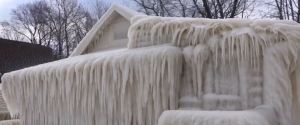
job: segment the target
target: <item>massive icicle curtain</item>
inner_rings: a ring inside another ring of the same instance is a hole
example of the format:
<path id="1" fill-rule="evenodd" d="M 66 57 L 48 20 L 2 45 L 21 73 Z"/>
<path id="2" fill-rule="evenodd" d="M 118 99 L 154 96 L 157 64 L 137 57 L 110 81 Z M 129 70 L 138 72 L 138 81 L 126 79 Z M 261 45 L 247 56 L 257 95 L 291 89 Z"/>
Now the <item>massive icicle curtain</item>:
<path id="1" fill-rule="evenodd" d="M 300 93 L 297 76 L 300 70 L 298 61 L 300 36 L 300 26 L 294 22 L 286 21 L 262 20 L 249 20 L 231 19 L 223 20 L 176 18 L 168 18 L 143 16 L 133 17 L 128 34 L 129 38 L 128 49 L 116 50 L 86 54 L 5 74 L 3 78 L 3 92 L 9 108 L 12 114 L 21 114 L 21 122 L 25 125 L 62 125 L 156 125 L 162 112 L 168 110 L 184 109 L 205 110 L 223 110 L 229 113 L 245 114 L 255 119 L 257 112 L 251 111 L 263 105 L 276 112 L 266 116 L 260 117 L 258 121 L 267 122 L 273 115 L 279 119 L 280 125 L 296 125 L 298 119 L 300 107 L 299 97 Z M 185 118 L 194 115 L 188 112 L 178 113 L 178 117 Z M 211 112 L 209 117 L 212 121 L 216 117 L 223 117 L 215 112 Z M 205 119 L 202 113 L 195 116 Z M 209 125 L 202 121 L 200 125 Z M 169 117 L 166 112 L 164 118 Z M 228 117 L 227 121 L 233 120 Z M 253 121 L 252 119 L 246 121 Z"/>
<path id="2" fill-rule="evenodd" d="M 219 20 L 203 19 L 181 18 L 166 18 L 143 16 L 139 16 L 132 19 L 132 25 L 129 31 L 130 42 L 128 48 L 135 48 L 154 45 L 165 44 L 176 46 L 182 49 L 184 56 L 184 67 L 181 85 L 180 100 L 180 108 L 194 108 L 202 110 L 245 110 L 254 109 L 261 105 L 268 105 L 269 108 L 274 108 L 276 113 L 273 113 L 278 119 L 271 118 L 270 112 L 266 110 L 265 114 L 270 114 L 264 117 L 268 120 L 273 119 L 269 124 L 273 123 L 278 120 L 280 125 L 295 125 L 300 122 L 297 117 L 300 115 L 299 82 L 298 66 L 299 64 L 298 57 L 300 53 L 300 25 L 291 21 L 261 20 L 249 20 L 233 19 Z M 210 120 L 225 120 L 216 115 Z M 172 114 L 170 117 L 181 117 L 179 111 L 177 116 Z M 200 113 L 200 115 L 190 115 L 190 117 L 197 117 L 205 114 Z M 205 120 L 197 123 L 204 125 Z M 195 124 L 193 120 L 189 119 L 191 124 Z M 203 119 L 209 118 L 203 116 Z M 182 113 L 187 115 L 190 113 Z M 182 119 L 178 118 L 179 122 Z M 212 121 L 206 123 L 213 123 Z M 167 123 L 173 123 L 172 121 Z"/>
<path id="3" fill-rule="evenodd" d="M 156 48 L 143 48 L 131 50 L 120 50 L 84 55 L 34 67 L 6 74 L 3 80 L 5 81 L 3 86 L 6 99 L 8 103 L 10 111 L 13 113 L 21 112 L 21 121 L 26 125 L 53 125 L 55 124 L 68 125 L 139 125 L 143 124 L 148 125 L 153 125 L 155 120 L 157 122 L 161 112 L 165 110 L 177 108 L 177 91 L 180 80 L 180 76 L 181 68 L 175 68 L 181 65 L 182 61 L 182 54 L 178 48 L 170 47 L 158 47 Z"/>

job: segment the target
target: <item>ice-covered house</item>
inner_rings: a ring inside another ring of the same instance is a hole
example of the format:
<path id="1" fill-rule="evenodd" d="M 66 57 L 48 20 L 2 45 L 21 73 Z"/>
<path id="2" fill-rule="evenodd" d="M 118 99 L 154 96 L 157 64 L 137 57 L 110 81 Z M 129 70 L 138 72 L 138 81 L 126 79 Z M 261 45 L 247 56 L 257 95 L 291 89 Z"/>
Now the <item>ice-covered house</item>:
<path id="1" fill-rule="evenodd" d="M 81 42 L 69 58 L 5 74 L 3 78 L 4 96 L 11 114 L 20 114 L 20 123 L 26 125 L 173 125 L 298 125 L 300 113 L 300 61 L 300 25 L 290 21 L 229 19 L 214 20 L 210 19 L 173 18 L 146 16 L 120 6 L 113 6 L 94 27 Z"/>
<path id="2" fill-rule="evenodd" d="M 76 48 L 71 55 L 71 56 L 75 56 L 84 54 L 89 53 L 102 51 L 109 50 L 125 48 L 127 47 L 128 39 L 127 35 L 130 24 L 130 20 L 133 16 L 137 15 L 141 15 L 140 14 L 132 10 L 122 7 L 123 6 L 114 5 L 109 9 L 95 25 L 87 35 L 83 39 Z"/>

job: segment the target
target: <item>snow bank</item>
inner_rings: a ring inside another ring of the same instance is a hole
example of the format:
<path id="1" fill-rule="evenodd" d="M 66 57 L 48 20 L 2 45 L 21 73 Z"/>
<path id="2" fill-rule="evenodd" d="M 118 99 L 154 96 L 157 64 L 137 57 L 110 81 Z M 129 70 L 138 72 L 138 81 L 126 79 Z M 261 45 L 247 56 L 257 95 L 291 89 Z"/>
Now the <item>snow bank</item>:
<path id="1" fill-rule="evenodd" d="M 151 125 L 156 124 L 161 113 L 165 110 L 176 109 L 178 105 L 177 102 L 182 60 L 182 54 L 178 48 L 170 47 L 154 47 L 152 48 L 147 48 L 127 50 L 120 50 L 101 53 L 97 53 L 74 57 L 9 73 L 3 76 L 3 91 L 9 106 L 8 107 L 12 114 L 21 112 L 21 122 L 25 125 L 51 125 L 55 124 L 70 125 L 92 125 L 96 124 L 101 125 Z"/>

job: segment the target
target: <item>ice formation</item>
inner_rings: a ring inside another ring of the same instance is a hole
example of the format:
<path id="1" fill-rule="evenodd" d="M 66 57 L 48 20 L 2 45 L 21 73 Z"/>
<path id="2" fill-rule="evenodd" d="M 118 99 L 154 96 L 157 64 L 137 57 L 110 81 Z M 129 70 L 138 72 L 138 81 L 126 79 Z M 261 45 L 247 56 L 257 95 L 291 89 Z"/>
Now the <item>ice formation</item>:
<path id="1" fill-rule="evenodd" d="M 143 48 L 131 50 L 119 50 L 74 57 L 48 64 L 38 66 L 7 74 L 3 78 L 4 82 L 3 89 L 7 101 L 12 113 L 16 113 L 21 112 L 21 120 L 25 125 L 46 124 L 81 125 L 91 125 L 95 124 L 108 125 L 115 125 L 119 124 L 126 125 L 141 125 L 139 124 L 152 125 L 152 121 L 157 121 L 162 111 L 177 108 L 177 93 L 180 77 L 181 68 L 175 68 L 182 64 L 182 54 L 178 48 L 170 47 L 157 47 L 153 48 Z M 19 99 L 12 100 L 15 96 Z M 26 81 L 20 81 L 21 78 Z"/>
<path id="2" fill-rule="evenodd" d="M 259 20 L 223 19 L 214 20 L 208 19 L 173 18 L 145 16 L 137 16 L 132 18 L 128 36 L 129 40 L 128 48 L 93 53 L 82 55 L 9 73 L 3 76 L 3 93 L 9 109 L 12 115 L 20 113 L 21 123 L 25 125 L 125 125 L 247 125 L 296 125 L 300 123 L 300 78 L 298 78 L 300 71 L 299 63 L 300 49 L 300 25 L 290 21 Z"/>
<path id="3" fill-rule="evenodd" d="M 193 111 L 187 110 L 171 110 L 163 112 L 158 122 L 158 125 L 277 125 L 277 121 L 278 121 L 275 116 L 275 112 L 271 109 L 266 107 L 262 107 L 254 110 L 240 111 L 201 111 L 191 110 Z"/>
<path id="4" fill-rule="evenodd" d="M 300 26 L 294 22 L 288 21 L 258 20 L 247 20 L 233 19 L 221 20 L 201 19 L 179 18 L 171 18 L 149 17 L 138 16 L 133 19 L 129 32 L 130 43 L 128 45 L 129 48 L 134 48 L 162 44 L 170 44 L 182 48 L 185 61 L 181 85 L 180 108 L 196 108 L 202 110 L 246 110 L 253 109 L 261 105 L 267 105 L 275 109 L 280 125 L 295 125 L 300 123 L 298 116 L 300 116 L 299 85 L 298 62 L 300 34 Z M 198 124 L 204 125 L 209 123 L 202 122 Z"/>
<path id="5" fill-rule="evenodd" d="M 1 120 L 0 125 L 20 125 L 19 121 L 20 122 L 19 120 L 4 120 L 6 121 L 2 121 Z"/>

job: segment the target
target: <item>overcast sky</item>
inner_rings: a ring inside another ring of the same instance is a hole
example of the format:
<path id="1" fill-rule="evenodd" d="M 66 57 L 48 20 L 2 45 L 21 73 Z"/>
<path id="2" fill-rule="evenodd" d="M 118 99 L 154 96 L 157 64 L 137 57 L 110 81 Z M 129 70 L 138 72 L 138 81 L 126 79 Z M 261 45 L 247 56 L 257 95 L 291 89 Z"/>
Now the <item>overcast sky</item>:
<path id="1" fill-rule="evenodd" d="M 0 0 L 0 21 L 7 20 L 10 18 L 11 9 L 16 8 L 18 5 L 23 4 L 27 2 L 34 1 L 32 0 Z"/>
<path id="2" fill-rule="evenodd" d="M 7 22 L 10 18 L 11 10 L 16 8 L 18 5 L 30 2 L 37 1 L 35 0 L 0 0 L 0 22 L 6 20 Z M 91 0 L 78 0 L 85 6 L 87 6 L 92 5 Z M 105 0 L 110 2 L 113 1 L 117 3 L 121 3 L 121 5 L 124 1 L 128 1 L 126 0 Z M 127 2 L 126 4 L 128 4 Z"/>
<path id="3" fill-rule="evenodd" d="M 37 1 L 35 0 L 0 0 L 0 22 L 4 21 L 6 20 L 7 22 L 10 18 L 12 8 L 13 9 L 14 9 L 21 4 L 27 3 L 30 2 Z M 256 9 L 255 9 L 253 13 L 252 13 L 250 18 L 260 18 L 262 17 L 258 16 L 261 12 L 266 10 L 268 9 L 264 6 L 262 6 L 264 1 L 271 1 L 269 0 L 264 0 L 260 1 L 255 1 L 257 2 L 255 6 Z M 102 0 L 104 1 L 117 3 L 121 4 L 125 4 L 131 8 L 135 8 L 135 3 L 131 0 Z M 81 3 L 86 7 L 92 6 L 94 5 L 92 1 L 95 1 L 93 0 L 77 0 Z"/>

